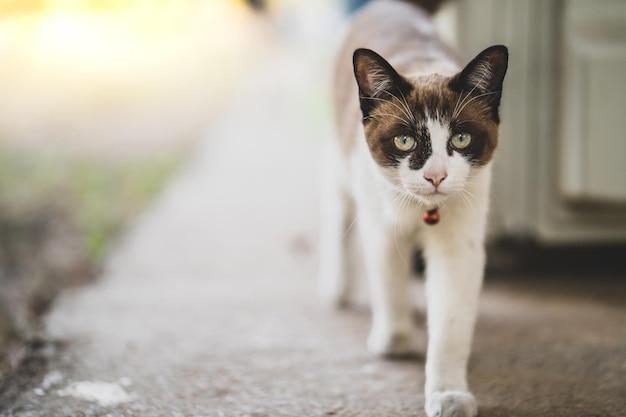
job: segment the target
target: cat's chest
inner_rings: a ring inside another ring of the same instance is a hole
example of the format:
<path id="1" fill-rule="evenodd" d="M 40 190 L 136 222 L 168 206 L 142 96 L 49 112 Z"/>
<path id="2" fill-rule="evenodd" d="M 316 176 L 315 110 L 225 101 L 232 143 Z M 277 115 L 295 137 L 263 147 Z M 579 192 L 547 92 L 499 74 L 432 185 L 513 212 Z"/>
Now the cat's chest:
<path id="1" fill-rule="evenodd" d="M 403 195 L 392 194 L 383 203 L 387 212 L 387 221 L 391 224 L 401 229 L 404 233 L 416 235 L 428 225 L 423 220 L 424 215 L 428 209 L 411 198 Z"/>

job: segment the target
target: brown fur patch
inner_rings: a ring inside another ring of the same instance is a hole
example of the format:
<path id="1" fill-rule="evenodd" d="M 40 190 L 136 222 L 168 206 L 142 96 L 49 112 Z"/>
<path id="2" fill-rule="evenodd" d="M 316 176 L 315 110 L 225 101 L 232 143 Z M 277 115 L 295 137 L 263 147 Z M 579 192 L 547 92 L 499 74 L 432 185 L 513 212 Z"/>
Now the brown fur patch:
<path id="1" fill-rule="evenodd" d="M 461 150 L 454 150 L 449 145 L 449 153 L 458 152 L 472 164 L 478 166 L 484 165 L 492 159 L 498 140 L 498 124 L 492 117 L 492 107 L 474 94 L 460 93 L 452 90 L 449 85 L 452 78 L 440 76 L 431 76 L 421 79 L 405 97 L 396 97 L 378 104 L 364 121 L 366 139 L 373 157 L 381 166 L 396 166 L 400 160 L 408 156 L 411 156 L 411 168 L 420 169 L 432 152 L 429 133 L 425 127 L 428 118 L 434 119 L 449 127 L 452 135 L 458 133 L 470 133 L 473 140 L 468 148 Z M 394 136 L 404 134 L 411 135 L 417 139 L 416 149 L 410 152 L 404 152 L 397 150 L 393 143 Z"/>

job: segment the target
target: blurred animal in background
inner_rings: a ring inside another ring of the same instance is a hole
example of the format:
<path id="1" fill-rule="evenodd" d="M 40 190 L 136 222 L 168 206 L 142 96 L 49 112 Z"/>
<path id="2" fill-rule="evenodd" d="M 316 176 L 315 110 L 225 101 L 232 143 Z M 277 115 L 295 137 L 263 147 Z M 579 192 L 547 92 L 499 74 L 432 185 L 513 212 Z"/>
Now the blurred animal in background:
<path id="1" fill-rule="evenodd" d="M 264 10 L 266 6 L 266 1 L 264 0 L 247 0 L 248 5 L 249 5 L 254 9 L 260 11 Z"/>

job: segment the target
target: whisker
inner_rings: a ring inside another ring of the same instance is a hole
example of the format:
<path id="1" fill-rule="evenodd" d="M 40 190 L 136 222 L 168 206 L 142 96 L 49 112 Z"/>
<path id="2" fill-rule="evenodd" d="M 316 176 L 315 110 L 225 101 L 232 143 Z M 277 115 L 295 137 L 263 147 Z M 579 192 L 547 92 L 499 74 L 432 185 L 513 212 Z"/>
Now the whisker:
<path id="1" fill-rule="evenodd" d="M 473 200 L 474 196 L 468 189 L 462 189 L 460 193 L 458 194 L 460 197 L 472 211 L 475 215 L 478 213 L 476 208 L 472 200 Z"/>
<path id="2" fill-rule="evenodd" d="M 396 103 L 390 100 L 378 97 L 366 97 L 360 96 L 361 99 L 372 100 L 380 101 L 382 102 L 391 104 L 404 114 L 407 118 L 407 119 L 412 120 L 413 118 L 412 114 L 406 110 Z M 387 91 L 384 91 L 388 94 L 400 101 L 397 97 Z"/>
<path id="3" fill-rule="evenodd" d="M 464 90 L 461 90 L 461 91 L 457 99 L 457 101 L 455 104 L 455 106 L 452 113 L 452 119 L 454 119 L 456 114 L 456 112 L 463 96 Z"/>
<path id="4" fill-rule="evenodd" d="M 467 94 L 461 101 L 460 105 L 459 103 L 459 108 L 462 107 L 465 102 L 471 95 L 478 86 L 479 84 L 477 83 Z M 460 109 L 457 109 L 453 114 L 451 119 L 455 119 L 461 111 Z"/>
<path id="5" fill-rule="evenodd" d="M 416 124 L 415 116 L 414 115 L 411 111 L 406 98 L 403 92 L 400 89 L 400 92 L 402 96 L 402 102 L 401 102 L 409 115 L 413 124 Z"/>
<path id="6" fill-rule="evenodd" d="M 404 119 L 396 115 L 388 113 L 377 113 L 370 116 L 366 118 L 369 119 L 383 116 L 388 117 L 393 117 L 399 120 L 408 127 L 412 129 L 413 125 L 411 122 Z"/>
<path id="7" fill-rule="evenodd" d="M 352 229 L 356 223 L 357 222 L 358 214 L 355 214 L 354 218 L 350 224 L 346 229 L 342 237 L 342 240 L 344 240 L 348 234 Z"/>
<path id="8" fill-rule="evenodd" d="M 460 113 L 464 108 L 465 107 L 464 102 L 469 98 L 476 88 L 484 82 L 486 78 L 487 74 L 482 74 L 481 79 L 479 80 L 465 97 L 462 101 L 461 106 L 462 107 L 455 112 L 453 112 L 453 115 L 451 119 L 454 120 Z"/>
<path id="9" fill-rule="evenodd" d="M 457 115 L 451 118 L 453 119 L 461 113 L 464 109 L 468 105 L 473 101 L 482 97 L 500 93 L 502 91 L 493 91 L 495 92 L 491 92 L 478 95 L 473 97 L 469 100 L 463 104 L 463 105 L 459 110 Z"/>

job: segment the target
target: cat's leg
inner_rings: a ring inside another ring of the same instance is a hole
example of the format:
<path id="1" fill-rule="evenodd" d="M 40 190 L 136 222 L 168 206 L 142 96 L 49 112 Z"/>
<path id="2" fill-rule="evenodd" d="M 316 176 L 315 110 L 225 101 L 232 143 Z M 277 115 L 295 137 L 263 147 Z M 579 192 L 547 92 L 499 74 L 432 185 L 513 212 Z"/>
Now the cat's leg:
<path id="1" fill-rule="evenodd" d="M 426 250 L 427 274 L 428 332 L 429 336 L 426 366 L 426 382 L 425 386 L 426 412 L 429 417 L 474 417 L 477 413 L 477 406 L 473 395 L 469 392 L 466 378 L 467 364 L 470 353 L 485 260 L 484 246 L 470 238 L 464 239 L 457 234 L 454 239 L 449 239 L 447 233 L 442 233 L 440 239 L 431 239 Z"/>
<path id="2" fill-rule="evenodd" d="M 372 314 L 372 326 L 368 340 L 368 348 L 374 353 L 389 357 L 413 356 L 418 352 L 417 335 L 413 321 L 413 314 L 409 288 L 411 268 L 411 255 L 412 245 L 399 238 L 400 232 L 396 233 L 395 225 L 386 223 L 367 213 L 365 209 L 359 215 L 359 230 L 361 237 L 364 259 L 368 277 Z"/>
<path id="3" fill-rule="evenodd" d="M 320 250 L 318 285 L 318 290 L 323 300 L 332 307 L 342 307 L 347 303 L 351 285 L 351 276 L 349 265 L 347 235 L 354 222 L 351 198 L 345 189 L 344 173 L 342 172 L 341 161 L 336 149 L 329 146 L 324 151 L 324 160 L 322 166 L 321 201 Z"/>

